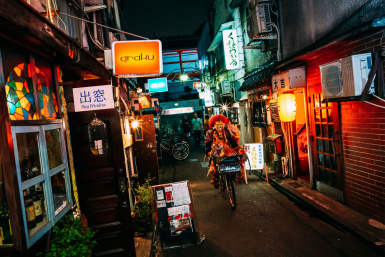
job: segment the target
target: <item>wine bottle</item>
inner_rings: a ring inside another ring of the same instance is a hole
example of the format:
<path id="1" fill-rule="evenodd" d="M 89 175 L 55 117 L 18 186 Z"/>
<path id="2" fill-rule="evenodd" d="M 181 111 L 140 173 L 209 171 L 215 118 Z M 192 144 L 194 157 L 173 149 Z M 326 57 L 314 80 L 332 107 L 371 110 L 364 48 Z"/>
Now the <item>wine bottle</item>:
<path id="1" fill-rule="evenodd" d="M 36 221 L 35 212 L 35 208 L 31 198 L 30 195 L 29 196 L 25 190 L 24 192 L 25 208 L 27 220 L 27 226 L 29 230 L 30 230 L 36 227 Z"/>
<path id="2" fill-rule="evenodd" d="M 6 197 L 3 197 L 2 202 L 2 209 L 1 213 L 0 226 L 2 229 L 2 236 L 3 244 L 12 244 L 13 242 L 12 234 L 11 229 L 9 217 L 9 211 L 7 203 Z"/>
<path id="3" fill-rule="evenodd" d="M 41 201 L 41 207 L 43 219 L 45 217 L 46 213 L 45 203 L 44 198 L 44 193 L 43 189 L 41 185 L 41 183 L 38 183 L 37 185 L 36 183 L 35 190 Z"/>
<path id="4" fill-rule="evenodd" d="M 35 217 L 36 223 L 39 223 L 43 221 L 42 207 L 42 203 L 40 198 L 37 194 L 33 188 L 32 189 L 31 196 L 33 204 L 34 204 L 35 212 Z"/>

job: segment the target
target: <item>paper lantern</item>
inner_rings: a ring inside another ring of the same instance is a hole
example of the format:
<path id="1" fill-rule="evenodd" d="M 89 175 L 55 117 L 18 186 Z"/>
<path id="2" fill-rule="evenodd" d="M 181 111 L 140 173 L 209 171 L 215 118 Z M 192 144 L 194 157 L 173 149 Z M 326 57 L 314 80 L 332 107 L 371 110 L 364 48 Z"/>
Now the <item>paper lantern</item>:
<path id="1" fill-rule="evenodd" d="M 99 155 L 106 154 L 107 152 L 108 147 L 107 134 L 106 124 L 97 118 L 95 113 L 95 117 L 88 125 L 88 129 L 89 143 L 91 150 L 91 152 L 95 155 Z"/>
<path id="2" fill-rule="evenodd" d="M 280 120 L 286 122 L 290 122 L 295 120 L 296 114 L 296 100 L 294 94 L 281 94 L 278 99 L 279 111 Z"/>

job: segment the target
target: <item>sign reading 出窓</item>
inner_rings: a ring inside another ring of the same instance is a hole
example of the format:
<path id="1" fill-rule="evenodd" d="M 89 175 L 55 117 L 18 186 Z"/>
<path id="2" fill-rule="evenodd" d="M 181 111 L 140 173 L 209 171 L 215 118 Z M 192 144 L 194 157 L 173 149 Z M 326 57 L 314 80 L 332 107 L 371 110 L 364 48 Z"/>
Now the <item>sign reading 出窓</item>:
<path id="1" fill-rule="evenodd" d="M 263 144 L 257 143 L 254 143 L 250 144 L 246 144 L 244 145 L 244 149 L 247 154 L 249 161 L 246 161 L 246 169 L 256 170 L 263 169 L 264 167 L 264 163 Z M 250 164 L 249 162 L 250 160 Z"/>
<path id="2" fill-rule="evenodd" d="M 104 85 L 102 86 L 85 87 L 79 88 L 74 88 L 73 91 L 74 104 L 75 108 L 75 112 L 98 110 L 114 108 L 114 102 L 112 89 L 112 85 Z"/>
<path id="3" fill-rule="evenodd" d="M 239 53 L 237 41 L 237 37 L 236 30 L 224 30 L 222 31 L 223 37 L 223 41 L 225 57 L 226 69 L 228 70 L 237 69 L 240 67 L 239 60 Z"/>

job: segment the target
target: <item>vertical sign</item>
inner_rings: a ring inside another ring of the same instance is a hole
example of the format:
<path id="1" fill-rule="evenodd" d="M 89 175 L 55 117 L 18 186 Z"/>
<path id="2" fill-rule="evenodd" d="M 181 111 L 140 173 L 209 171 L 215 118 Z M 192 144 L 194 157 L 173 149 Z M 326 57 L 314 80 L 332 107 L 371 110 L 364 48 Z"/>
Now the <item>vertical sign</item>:
<path id="1" fill-rule="evenodd" d="M 249 161 L 246 161 L 246 169 L 257 170 L 263 169 L 264 167 L 264 163 L 263 144 L 257 143 L 254 143 L 250 144 L 246 144 L 244 145 L 244 149 L 248 157 Z"/>
<path id="2" fill-rule="evenodd" d="M 240 67 L 239 60 L 239 53 L 237 41 L 237 37 L 236 30 L 224 30 L 222 31 L 223 37 L 223 41 L 225 58 L 226 68 L 228 70 L 237 69 Z"/>
<path id="3" fill-rule="evenodd" d="M 114 108 L 114 102 L 112 89 L 112 85 L 106 85 L 102 86 L 85 87 L 79 88 L 73 88 L 73 95 L 75 110 L 75 112 L 98 110 Z"/>

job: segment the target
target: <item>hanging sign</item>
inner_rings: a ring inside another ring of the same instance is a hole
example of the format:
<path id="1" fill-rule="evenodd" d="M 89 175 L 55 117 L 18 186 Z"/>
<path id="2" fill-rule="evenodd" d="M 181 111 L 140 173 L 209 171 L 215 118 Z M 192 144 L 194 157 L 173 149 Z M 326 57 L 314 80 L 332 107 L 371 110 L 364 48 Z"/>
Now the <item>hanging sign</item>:
<path id="1" fill-rule="evenodd" d="M 204 98 L 205 102 L 205 107 L 211 107 L 215 105 L 215 102 L 214 95 L 209 92 L 208 96 L 206 96 L 205 100 Z"/>
<path id="2" fill-rule="evenodd" d="M 149 79 L 148 80 L 148 88 L 150 93 L 162 92 L 166 92 L 168 91 L 167 78 L 165 77 L 161 77 L 163 78 Z"/>
<path id="3" fill-rule="evenodd" d="M 236 30 L 224 30 L 222 31 L 223 39 L 224 51 L 225 57 L 226 69 L 229 70 L 237 69 L 240 67 L 239 60 L 239 53 L 237 41 L 237 37 Z"/>
<path id="4" fill-rule="evenodd" d="M 240 124 L 239 123 L 239 108 L 235 107 L 233 108 L 231 108 L 230 116 L 230 120 L 231 124 L 236 125 Z"/>
<path id="5" fill-rule="evenodd" d="M 183 108 L 178 108 L 162 110 L 162 115 L 172 115 L 176 114 L 193 113 L 194 111 L 194 107 L 185 107 Z"/>
<path id="6" fill-rule="evenodd" d="M 298 67 L 300 68 L 291 69 L 287 71 L 272 76 L 272 86 L 273 92 L 278 92 L 282 90 L 304 87 L 306 86 L 305 68 L 303 67 Z"/>
<path id="7" fill-rule="evenodd" d="M 112 46 L 113 64 L 113 73 L 118 77 L 153 77 L 161 75 L 163 72 L 162 49 L 162 45 L 160 40 L 143 40 L 141 41 L 117 41 L 113 42 Z"/>
<path id="8" fill-rule="evenodd" d="M 101 86 L 86 87 L 78 88 L 73 88 L 73 96 L 74 102 L 75 112 L 90 111 L 96 110 L 109 109 L 114 108 L 114 101 L 112 87 L 111 85 L 105 85 Z"/>
<path id="9" fill-rule="evenodd" d="M 276 101 L 270 101 L 270 106 L 271 120 L 274 122 L 279 122 L 281 121 L 279 115 L 278 101 L 274 100 Z"/>
<path id="10" fill-rule="evenodd" d="M 143 96 L 139 98 L 139 109 L 146 109 L 151 107 L 151 103 L 152 101 L 150 96 Z"/>
<path id="11" fill-rule="evenodd" d="M 250 144 L 246 144 L 244 145 L 244 149 L 248 157 L 249 161 L 246 161 L 246 169 L 250 170 L 259 170 L 264 168 L 264 159 L 263 148 L 263 144 L 257 143 L 252 143 Z"/>
<path id="12" fill-rule="evenodd" d="M 258 127 L 263 128 L 261 127 L 266 127 L 266 116 L 265 105 L 264 101 L 260 102 L 254 102 L 253 105 L 253 119 L 252 121 L 253 127 Z"/>

